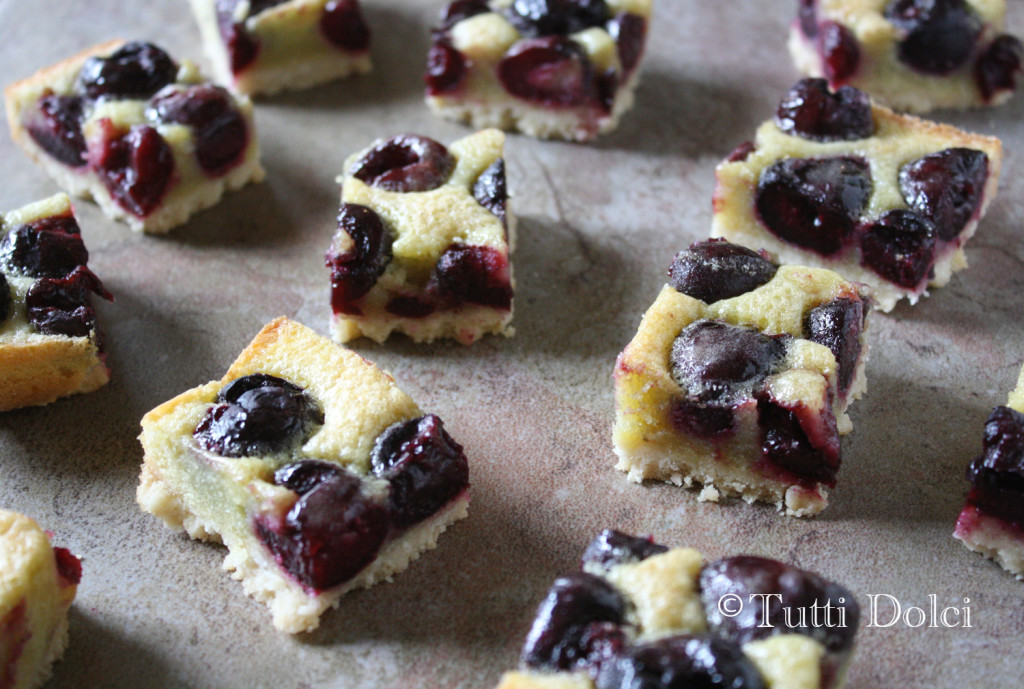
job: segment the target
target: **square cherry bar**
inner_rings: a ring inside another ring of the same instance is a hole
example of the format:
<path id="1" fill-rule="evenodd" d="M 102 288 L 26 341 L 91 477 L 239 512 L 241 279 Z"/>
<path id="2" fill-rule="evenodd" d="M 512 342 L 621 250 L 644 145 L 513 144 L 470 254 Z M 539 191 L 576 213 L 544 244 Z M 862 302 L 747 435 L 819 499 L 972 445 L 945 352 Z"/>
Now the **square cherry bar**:
<path id="1" fill-rule="evenodd" d="M 772 504 L 794 516 L 817 515 L 827 504 L 828 490 L 834 487 L 841 460 L 839 435 L 852 429 L 845 409 L 866 389 L 864 370 L 868 350 L 864 332 L 869 303 L 864 286 L 847 281 L 833 271 L 797 266 L 778 266 L 761 253 L 717 239 L 697 243 L 676 256 L 669 272 L 670 280 L 643 317 L 636 336 L 617 358 L 614 374 L 616 415 L 612 434 L 619 468 L 633 481 L 655 479 L 687 486 L 703 484 L 700 499 L 717 501 L 721 493 Z"/>
<path id="2" fill-rule="evenodd" d="M 150 411 L 142 420 L 143 467 L 137 497 L 140 507 L 196 539 L 224 543 L 228 552 L 223 566 L 242 582 L 245 593 L 269 605 L 275 628 L 291 633 L 315 630 L 324 611 L 337 604 L 346 592 L 390 579 L 424 551 L 434 548 L 441 533 L 452 523 L 466 516 L 469 499 L 468 464 L 461 446 L 450 437 L 437 415 L 423 414 L 412 399 L 398 388 L 391 376 L 359 356 L 295 322 L 281 317 L 265 326 L 220 380 L 192 389 Z"/>

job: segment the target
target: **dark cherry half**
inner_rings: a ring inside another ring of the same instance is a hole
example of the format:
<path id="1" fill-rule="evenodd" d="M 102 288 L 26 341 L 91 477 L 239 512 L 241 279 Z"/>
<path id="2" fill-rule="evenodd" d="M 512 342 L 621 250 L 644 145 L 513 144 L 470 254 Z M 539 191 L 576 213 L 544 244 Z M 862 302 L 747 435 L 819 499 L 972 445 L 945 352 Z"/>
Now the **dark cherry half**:
<path id="1" fill-rule="evenodd" d="M 591 563 L 596 564 L 606 569 L 615 565 L 638 562 L 655 555 L 669 551 L 666 546 L 655 543 L 652 538 L 639 538 L 615 530 L 607 529 L 599 534 L 587 547 L 582 557 L 582 566 Z"/>
<path id="2" fill-rule="evenodd" d="M 53 547 L 54 556 L 58 574 L 64 585 L 77 585 L 81 582 L 82 570 L 81 561 L 69 549 L 62 547 Z"/>
<path id="3" fill-rule="evenodd" d="M 688 325 L 674 341 L 670 354 L 669 366 L 673 379 L 682 387 L 682 394 L 672 402 L 669 412 L 672 425 L 681 431 L 704 437 L 711 437 L 731 431 L 734 419 L 732 406 L 750 397 L 752 390 L 759 387 L 785 353 L 785 340 L 783 336 L 769 337 L 755 330 L 715 321 L 702 320 Z"/>
<path id="4" fill-rule="evenodd" d="M 557 578 L 539 609 L 522 651 L 522 662 L 528 667 L 549 670 L 573 670 L 599 664 L 624 647 L 626 642 L 619 628 L 625 621 L 626 602 L 615 588 L 598 576 L 578 572 Z"/>
<path id="5" fill-rule="evenodd" d="M 921 158 L 903 166 L 899 173 L 899 182 L 903 196 L 910 208 L 936 224 L 939 239 L 950 242 L 962 231 L 981 203 L 989 168 L 988 156 L 983 151 L 966 148 L 950 148 Z"/>
<path id="6" fill-rule="evenodd" d="M 235 21 L 234 12 L 240 0 L 216 0 L 216 11 L 218 26 L 229 56 L 229 60 L 232 73 L 237 75 L 243 71 L 255 61 L 259 51 L 259 45 L 246 29 L 243 22 Z M 260 3 L 250 5 L 250 15 L 267 8 Z M 269 4 L 279 4 L 276 0 Z"/>
<path id="7" fill-rule="evenodd" d="M 581 46 L 571 39 L 560 36 L 547 36 L 517 42 L 506 54 L 497 67 L 498 76 L 505 89 L 512 95 L 530 102 L 555 107 L 573 107 L 600 100 L 601 92 L 596 83 L 593 66 Z"/>
<path id="8" fill-rule="evenodd" d="M 855 597 L 849 590 L 814 573 L 768 558 L 742 555 L 719 560 L 706 566 L 700 576 L 700 588 L 709 628 L 713 634 L 740 645 L 777 634 L 797 633 L 809 636 L 822 644 L 830 654 L 851 652 L 859 623 L 860 609 Z M 731 617 L 724 615 L 719 604 L 725 596 L 733 596 L 743 604 L 736 615 Z M 830 620 L 825 619 L 822 608 L 827 604 L 831 610 Z M 816 605 L 820 611 L 816 616 L 812 614 L 811 607 Z M 791 625 L 787 624 L 786 611 L 788 607 Z"/>
<path id="9" fill-rule="evenodd" d="M 43 277 L 35 281 L 25 294 L 27 316 L 32 329 L 43 334 L 76 337 L 88 336 L 95 329 L 96 313 L 90 302 L 90 294 L 94 293 L 108 300 L 112 300 L 110 293 L 106 291 L 97 277 L 86 267 L 80 266 L 64 277 L 58 278 Z"/>
<path id="10" fill-rule="evenodd" d="M 885 8 L 884 16 L 905 34 L 897 46 L 897 58 L 905 64 L 926 74 L 939 75 L 948 74 L 966 63 L 970 57 L 982 28 L 981 20 L 964 0 L 891 0 Z"/>
<path id="11" fill-rule="evenodd" d="M 108 57 L 90 57 L 84 64 L 77 79 L 77 89 L 87 97 L 94 99 L 103 97 L 145 99 L 150 97 L 166 85 L 175 81 L 178 70 L 178 66 L 165 51 L 149 43 L 132 42 L 124 45 Z"/>
<path id="12" fill-rule="evenodd" d="M 830 407 L 821 415 L 803 405 L 792 406 L 782 404 L 766 391 L 758 391 L 753 394 L 757 401 L 758 422 L 762 446 L 762 456 L 765 461 L 804 483 L 812 484 L 821 483 L 829 487 L 834 487 L 841 460 L 837 426 Z"/>
<path id="13" fill-rule="evenodd" d="M 828 347 L 836 358 L 838 368 L 837 378 L 840 394 L 845 394 L 853 380 L 861 350 L 860 336 L 863 330 L 866 313 L 864 300 L 842 297 L 813 308 L 806 313 L 803 326 L 807 339 Z"/>
<path id="14" fill-rule="evenodd" d="M 837 85 L 847 81 L 854 76 L 860 67 L 861 55 L 860 44 L 849 28 L 839 23 L 828 21 L 820 23 L 818 36 L 819 48 L 823 61 L 823 69 L 824 75 L 832 85 Z"/>
<path id="15" fill-rule="evenodd" d="M 332 0 L 325 5 L 320 21 L 320 29 L 324 36 L 333 44 L 349 52 L 364 52 L 370 49 L 371 32 L 361 13 L 358 0 Z"/>
<path id="16" fill-rule="evenodd" d="M 341 207 L 338 218 L 338 227 L 331 247 L 325 255 L 326 266 L 331 269 L 332 307 L 335 313 L 361 314 L 356 302 L 371 290 L 392 259 L 392 238 L 377 213 L 366 206 L 345 203 Z"/>
<path id="17" fill-rule="evenodd" d="M 398 528 L 406 528 L 434 514 L 468 487 L 468 463 L 462 448 L 444 429 L 442 421 L 434 414 L 392 424 L 377 437 L 371 455 L 371 466 L 374 474 L 391 483 L 390 510 L 393 524 Z"/>
<path id="18" fill-rule="evenodd" d="M 710 304 L 720 300 L 734 297 L 751 291 L 770 281 L 774 276 L 778 268 L 763 252 L 759 253 L 742 246 L 731 243 L 723 239 L 710 239 L 692 244 L 689 248 L 677 253 L 668 271 L 669 282 L 677 291 Z"/>
<path id="19" fill-rule="evenodd" d="M 624 651 L 613 661 L 602 664 L 595 678 L 595 689 L 762 689 L 766 686 L 759 672 L 736 643 L 710 635 L 677 635 L 634 646 Z"/>
<path id="20" fill-rule="evenodd" d="M 478 203 L 485 207 L 501 221 L 503 226 L 507 228 L 507 209 L 508 195 L 504 160 L 499 158 L 480 174 L 473 186 L 473 194 Z"/>
<path id="21" fill-rule="evenodd" d="M 623 73 L 627 75 L 631 74 L 639 64 L 644 51 L 647 29 L 647 21 L 644 17 L 630 13 L 622 13 L 615 16 L 607 25 L 607 30 L 616 43 L 619 58 Z"/>
<path id="22" fill-rule="evenodd" d="M 972 483 L 967 502 L 991 515 L 1024 528 L 1024 414 L 1004 405 L 994 409 L 985 425 L 983 452 L 968 466 L 967 479 Z"/>
<path id="23" fill-rule="evenodd" d="M 305 459 L 297 465 L 286 466 L 275 474 L 275 481 L 298 492 L 300 497 L 284 516 L 263 514 L 256 518 L 254 525 L 255 531 L 281 567 L 306 588 L 312 590 L 326 590 L 348 581 L 375 559 L 388 532 L 388 514 L 386 506 L 371 499 L 361 492 L 362 481 L 356 476 L 335 465 Z"/>
<path id="24" fill-rule="evenodd" d="M 211 176 L 220 176 L 239 163 L 249 140 L 248 128 L 244 118 L 226 89 L 210 84 L 200 84 L 162 92 L 150 102 L 146 115 L 156 122 L 173 122 L 191 127 L 194 131 L 195 152 L 201 168 Z"/>
<path id="25" fill-rule="evenodd" d="M 511 308 L 513 296 L 508 258 L 497 250 L 488 246 L 455 244 L 447 248 L 438 261 L 428 291 L 437 293 L 444 302 L 453 305 L 467 303 L 493 307 L 506 310 Z"/>
<path id="26" fill-rule="evenodd" d="M 319 405 L 298 386 L 275 376 L 264 374 L 253 374 L 236 379 L 224 386 L 218 395 L 218 404 L 211 406 L 192 434 L 201 448 L 224 457 L 258 456 L 279 452 L 308 439 L 315 427 L 323 423 L 324 417 Z"/>
<path id="27" fill-rule="evenodd" d="M 861 263 L 889 281 L 908 289 L 916 289 L 932 275 L 937 245 L 938 230 L 933 222 L 915 212 L 903 210 L 891 210 L 864 229 L 860 240 L 862 253 Z"/>
<path id="28" fill-rule="evenodd" d="M 451 45 L 449 41 L 443 38 L 434 43 L 428 52 L 427 63 L 427 68 L 424 78 L 429 96 L 455 92 L 459 90 L 467 73 L 467 65 L 465 56 Z"/>
<path id="29" fill-rule="evenodd" d="M 8 280 L 4 274 L 0 271 L 0 325 L 8 318 L 11 311 L 12 301 L 12 297 Z"/>
<path id="30" fill-rule="evenodd" d="M 155 128 L 145 125 L 137 125 L 125 132 L 117 130 L 108 119 L 99 122 L 103 130 L 103 135 L 94 159 L 98 175 L 116 202 L 127 211 L 139 217 L 145 217 L 157 208 L 171 184 L 174 170 L 174 160 L 171 148 Z"/>
<path id="31" fill-rule="evenodd" d="M 78 96 L 48 94 L 40 97 L 35 104 L 26 109 L 23 119 L 23 124 L 32 139 L 46 152 L 61 163 L 76 168 L 85 165 L 87 161 L 87 147 L 82 129 L 82 122 L 84 118 L 84 100 Z"/>
<path id="32" fill-rule="evenodd" d="M 351 172 L 353 176 L 370 185 L 387 191 L 398 192 L 420 192 L 435 189 L 446 182 L 455 166 L 455 159 L 442 144 L 430 138 L 414 135 L 401 135 L 380 143 L 369 150 L 354 166 Z"/>
<path id="33" fill-rule="evenodd" d="M 863 139 L 871 136 L 875 130 L 870 97 L 864 92 L 849 86 L 842 86 L 834 92 L 830 91 L 826 79 L 808 79 L 798 81 L 782 99 L 776 112 L 775 121 L 780 130 L 789 134 L 820 142 Z"/>
<path id="34" fill-rule="evenodd" d="M 80 266 L 86 265 L 88 258 L 88 252 L 81 238 L 79 227 L 73 215 L 45 217 L 24 225 L 13 228 L 0 242 L 0 263 L 13 273 L 35 277 L 64 277 Z"/>
<path id="35" fill-rule="evenodd" d="M 609 11 L 605 0 L 514 0 L 508 10 L 506 15 L 519 32 L 528 37 L 548 36 L 552 34 L 565 35 L 578 32 L 591 27 L 602 25 L 609 19 Z"/>
<path id="36" fill-rule="evenodd" d="M 992 41 L 976 61 L 974 74 L 976 81 L 984 99 L 989 102 L 1000 92 L 1016 89 L 1017 80 L 1024 71 L 1024 44 L 1014 36 L 1003 34 Z"/>
<path id="37" fill-rule="evenodd" d="M 869 165 L 864 159 L 855 157 L 833 157 L 818 159 L 787 158 L 779 161 L 764 170 L 760 176 L 756 198 L 756 208 L 761 220 L 769 230 L 782 239 L 825 256 L 838 252 L 854 232 L 870 197 L 872 183 Z"/>

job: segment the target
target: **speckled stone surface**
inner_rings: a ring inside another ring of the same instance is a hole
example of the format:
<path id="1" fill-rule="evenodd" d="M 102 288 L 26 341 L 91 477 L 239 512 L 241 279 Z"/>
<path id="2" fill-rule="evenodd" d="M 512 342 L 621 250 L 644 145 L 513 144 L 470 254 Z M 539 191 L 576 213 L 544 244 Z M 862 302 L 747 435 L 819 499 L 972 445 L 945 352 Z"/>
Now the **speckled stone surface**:
<path id="1" fill-rule="evenodd" d="M 1007 152 L 1000 194 L 967 251 L 972 267 L 918 305 L 872 316 L 868 395 L 851 409 L 855 431 L 844 440 L 844 464 L 829 508 L 817 519 L 799 521 L 741 503 L 699 504 L 695 493 L 664 485 L 632 486 L 613 468 L 611 367 L 659 289 L 674 251 L 708 234 L 714 165 L 772 113 L 779 97 L 795 78 L 784 44 L 794 4 L 788 0 L 730 2 L 659 0 L 637 105 L 617 132 L 588 147 L 510 137 L 506 155 L 519 225 L 515 338 L 488 338 L 468 349 L 452 342 L 418 347 L 399 337 L 379 346 L 360 340 L 354 349 L 387 368 L 423 408 L 442 416 L 471 459 L 474 498 L 469 517 L 393 583 L 349 595 L 313 635 L 293 637 L 273 632 L 268 612 L 219 569 L 224 552 L 167 530 L 133 502 L 139 467 L 138 421 L 148 409 L 195 384 L 219 377 L 260 326 L 284 313 L 326 334 L 328 286 L 322 256 L 330 241 L 339 196 L 334 180 L 346 156 L 378 137 L 413 131 L 450 142 L 467 130 L 431 117 L 422 103 L 420 74 L 439 0 L 364 0 L 375 35 L 374 74 L 257 103 L 267 180 L 226 198 L 165 238 L 144 237 L 108 220 L 89 202 L 76 204 L 91 263 L 118 300 L 98 307 L 109 341 L 112 382 L 98 393 L 0 415 L 0 506 L 29 513 L 83 558 L 84 576 L 71 617 L 71 645 L 48 687 L 177 688 L 320 687 L 476 688 L 493 686 L 502 670 L 513 667 L 536 606 L 557 572 L 573 568 L 585 543 L 604 526 L 653 535 L 663 543 L 694 546 L 712 557 L 748 551 L 780 558 L 842 581 L 861 596 L 887 593 L 910 605 L 962 606 L 969 597 L 972 628 L 864 628 L 849 678 L 852 689 L 1020 686 L 1024 585 L 949 537 L 966 488 L 963 468 L 980 449 L 983 423 L 993 405 L 1004 403 L 1024 359 L 1024 205 L 1024 96 L 997 110 L 935 116 L 967 128 L 1004 137 Z M 0 81 L 5 84 L 101 40 L 118 37 L 156 40 L 180 56 L 202 59 L 197 31 L 182 0 L 151 2 L 0 0 Z M 57 190 L 4 136 L 0 143 L 0 209 L 11 209 Z M 1024 4 L 1011 2 L 1009 26 L 1024 33 Z"/>

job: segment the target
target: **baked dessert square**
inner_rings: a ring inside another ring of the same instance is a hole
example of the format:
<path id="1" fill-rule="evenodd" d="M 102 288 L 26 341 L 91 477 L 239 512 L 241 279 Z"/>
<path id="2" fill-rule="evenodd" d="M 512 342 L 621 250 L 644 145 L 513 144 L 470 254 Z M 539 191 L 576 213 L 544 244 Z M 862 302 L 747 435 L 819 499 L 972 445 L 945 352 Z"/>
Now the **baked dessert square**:
<path id="1" fill-rule="evenodd" d="M 557 578 L 539 609 L 522 651 L 520 671 L 505 673 L 497 689 L 676 689 L 682 687 L 727 687 L 737 689 L 841 689 L 854 648 L 860 610 L 850 590 L 817 574 L 768 558 L 741 554 L 707 563 L 699 552 L 690 548 L 672 548 L 608 529 L 597 536 L 583 554 L 581 570 Z"/>
<path id="2" fill-rule="evenodd" d="M 0 677 L 6 689 L 33 689 L 42 685 L 50 676 L 53 663 L 60 659 L 68 643 L 68 611 L 74 599 L 81 576 L 81 563 L 65 548 L 52 546 L 47 535 L 33 519 L 9 510 L 0 510 Z"/>
<path id="3" fill-rule="evenodd" d="M 337 231 L 324 260 L 331 273 L 332 336 L 341 343 L 363 335 L 381 343 L 394 331 L 404 333 L 418 343 L 448 337 L 468 345 L 486 334 L 511 335 L 514 281 L 510 259 L 516 220 L 509 210 L 503 149 L 504 134 L 492 128 L 457 141 L 447 148 L 433 139 L 409 134 L 379 141 L 346 161 Z"/>
<path id="4" fill-rule="evenodd" d="M 622 115 L 632 107 L 651 14 L 652 0 L 455 0 L 443 11 L 428 56 L 426 99 L 434 113 L 478 127 L 496 127 L 537 137 L 587 141 L 615 129 Z"/>
<path id="5" fill-rule="evenodd" d="M 187 220 L 193 213 L 216 204 L 226 190 L 233 190 L 263 178 L 250 101 L 204 80 L 193 63 L 174 61 L 166 52 L 150 43 L 111 41 L 80 53 L 5 88 L 7 119 L 14 142 L 70 194 L 94 200 L 109 217 L 125 221 L 133 230 L 162 234 Z"/>
<path id="6" fill-rule="evenodd" d="M 717 167 L 712 234 L 743 245 L 763 247 L 781 262 L 828 268 L 847 278 L 870 286 L 879 309 L 888 312 L 904 297 L 913 304 L 931 287 L 945 286 L 953 273 L 968 266 L 964 248 L 997 192 L 1003 151 L 999 140 L 897 113 L 871 102 L 865 93 L 846 86 L 832 93 L 823 80 L 807 79 L 798 82 L 781 101 L 774 118 L 759 127 L 754 141 L 742 145 Z"/>
<path id="7" fill-rule="evenodd" d="M 109 376 L 102 334 L 97 325 L 96 312 L 91 302 L 92 293 L 111 301 L 111 296 L 87 265 L 88 255 L 68 197 L 62 193 L 0 216 L 0 412 L 35 405 L 44 405 L 64 396 L 96 390 L 108 382 Z"/>
<path id="8" fill-rule="evenodd" d="M 965 503 L 956 523 L 954 537 L 962 542 L 967 548 L 995 561 L 1024 582 L 1024 369 L 1022 369 L 1016 388 L 1010 395 L 1007 405 L 995 407 L 985 426 L 983 452 L 968 466 L 967 475 L 970 487 Z"/>
<path id="9" fill-rule="evenodd" d="M 798 0 L 798 16 L 790 28 L 789 49 L 797 68 L 809 76 L 826 78 L 832 88 L 847 85 L 862 89 L 881 102 L 899 111 L 924 112 L 936 108 L 963 108 L 1001 104 L 1012 95 L 1024 69 L 1024 47 L 1019 39 L 1004 32 L 1006 0 Z"/>
<path id="10" fill-rule="evenodd" d="M 799 266 L 777 266 L 764 255 L 717 238 L 695 244 L 676 255 L 669 272 L 670 280 L 643 317 L 635 337 L 617 358 L 613 377 L 616 409 L 613 437 L 618 466 L 633 481 L 655 479 L 687 486 L 703 484 L 700 499 L 717 501 L 721 494 L 773 504 L 793 516 L 817 515 L 827 504 L 828 490 L 834 487 L 841 460 L 839 435 L 852 430 L 846 407 L 866 389 L 864 370 L 868 352 L 864 331 L 870 304 L 864 286 L 847 281 L 833 271 Z"/>
<path id="11" fill-rule="evenodd" d="M 359 356 L 295 322 L 281 317 L 267 325 L 240 355 L 222 379 L 194 388 L 150 411 L 142 420 L 143 465 L 137 499 L 141 508 L 196 539 L 224 543 L 228 550 L 223 567 L 240 580 L 246 593 L 270 606 L 275 628 L 292 633 L 316 629 L 322 613 L 338 603 L 345 592 L 389 579 L 425 551 L 434 548 L 441 533 L 452 523 L 466 516 L 469 499 L 468 464 L 461 446 L 450 437 L 437 415 L 423 414 L 412 399 L 398 388 L 391 376 Z"/>
<path id="12" fill-rule="evenodd" d="M 271 94 L 286 89 L 301 89 L 335 79 L 371 71 L 370 31 L 362 16 L 359 0 L 190 0 L 216 80 L 240 93 L 253 94 Z"/>

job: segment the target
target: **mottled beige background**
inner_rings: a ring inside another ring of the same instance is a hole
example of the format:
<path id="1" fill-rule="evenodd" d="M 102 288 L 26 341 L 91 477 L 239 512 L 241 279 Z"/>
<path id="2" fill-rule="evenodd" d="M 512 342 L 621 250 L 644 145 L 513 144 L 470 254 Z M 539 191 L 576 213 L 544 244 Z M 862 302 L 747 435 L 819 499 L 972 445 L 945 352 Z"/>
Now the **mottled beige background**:
<path id="1" fill-rule="evenodd" d="M 448 343 L 419 347 L 399 338 L 380 346 L 359 342 L 355 349 L 390 370 L 425 409 L 441 414 L 472 460 L 472 514 L 394 583 L 348 596 L 314 634 L 295 638 L 273 632 L 268 614 L 219 569 L 224 552 L 170 532 L 134 505 L 140 450 L 136 437 L 142 413 L 188 387 L 218 377 L 262 324 L 283 313 L 327 332 L 327 273 L 322 262 L 338 204 L 334 178 L 346 156 L 376 137 L 414 130 L 448 142 L 467 131 L 429 116 L 420 99 L 427 31 L 442 0 L 364 0 L 374 29 L 376 70 L 371 76 L 259 102 L 257 113 L 268 180 L 236 194 L 163 239 L 135 235 L 82 202 L 77 208 L 94 267 L 118 300 L 99 309 L 109 340 L 113 382 L 95 394 L 0 416 L 0 505 L 31 514 L 84 559 L 84 578 L 71 617 L 71 646 L 50 688 L 489 687 L 514 663 L 535 608 L 556 573 L 570 568 L 591 536 L 607 525 L 702 549 L 711 557 L 750 551 L 794 562 L 840 580 L 862 595 L 885 592 L 918 606 L 933 592 L 942 606 L 970 598 L 972 629 L 863 629 L 850 683 L 852 689 L 1021 686 L 1024 585 L 949 538 L 965 490 L 964 467 L 980 448 L 982 425 L 992 406 L 1003 403 L 1024 358 L 1023 205 L 1024 96 L 998 110 L 944 118 L 1003 138 L 1008 148 L 1001 193 L 967 252 L 973 267 L 923 304 L 872 317 L 868 396 L 851 411 L 856 430 L 844 442 L 845 460 L 831 506 L 819 519 L 799 521 L 778 516 L 770 508 L 697 503 L 694 493 L 663 485 L 634 486 L 613 470 L 611 366 L 658 290 L 673 252 L 708 233 L 714 165 L 768 116 L 795 76 L 785 52 L 785 29 L 796 3 L 789 0 L 659 0 L 637 105 L 618 132 L 589 147 L 510 138 L 507 155 L 515 211 L 520 217 L 515 339 L 489 338 L 470 348 Z M 202 58 L 185 0 L 0 0 L 0 79 L 4 84 L 99 41 L 117 36 L 157 40 L 177 55 Z M 5 137 L 0 142 L 0 208 L 11 209 L 57 190 Z M 1024 33 L 1024 2 L 1011 0 L 1011 26 Z"/>

